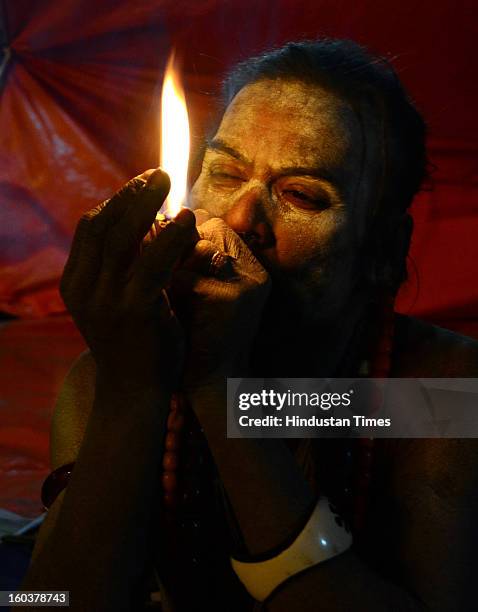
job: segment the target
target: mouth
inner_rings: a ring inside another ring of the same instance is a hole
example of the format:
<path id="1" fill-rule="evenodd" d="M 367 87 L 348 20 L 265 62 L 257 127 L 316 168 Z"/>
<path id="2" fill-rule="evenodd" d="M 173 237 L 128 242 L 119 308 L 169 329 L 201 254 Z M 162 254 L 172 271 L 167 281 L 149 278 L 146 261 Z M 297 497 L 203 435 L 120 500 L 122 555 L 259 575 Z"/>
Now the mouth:
<path id="1" fill-rule="evenodd" d="M 247 245 L 251 250 L 253 246 L 258 244 L 259 240 L 258 236 L 255 232 L 251 231 L 247 231 L 245 232 L 238 232 L 238 234 L 241 238 Z"/>

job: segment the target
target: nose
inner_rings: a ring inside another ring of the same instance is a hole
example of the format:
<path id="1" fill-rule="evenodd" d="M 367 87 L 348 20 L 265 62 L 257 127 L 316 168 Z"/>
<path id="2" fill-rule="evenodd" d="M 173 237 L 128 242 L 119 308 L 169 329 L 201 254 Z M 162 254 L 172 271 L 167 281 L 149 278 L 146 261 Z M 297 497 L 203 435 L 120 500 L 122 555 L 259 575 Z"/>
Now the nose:
<path id="1" fill-rule="evenodd" d="M 274 236 L 267 204 L 265 200 L 268 197 L 258 188 L 252 188 L 240 196 L 223 217 L 224 221 L 251 247 L 266 248 L 270 247 L 274 245 Z"/>

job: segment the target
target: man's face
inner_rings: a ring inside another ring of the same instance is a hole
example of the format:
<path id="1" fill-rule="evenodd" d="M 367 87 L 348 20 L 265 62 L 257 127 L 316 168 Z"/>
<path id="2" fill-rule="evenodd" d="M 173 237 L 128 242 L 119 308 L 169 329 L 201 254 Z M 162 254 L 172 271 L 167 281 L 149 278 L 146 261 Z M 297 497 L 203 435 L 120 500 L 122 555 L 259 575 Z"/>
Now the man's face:
<path id="1" fill-rule="evenodd" d="M 271 274 L 274 287 L 306 316 L 330 319 L 350 296 L 358 275 L 359 249 L 366 206 L 360 189 L 363 145 L 360 126 L 354 112 L 346 102 L 324 89 L 299 82 L 273 81 L 267 80 L 246 86 L 237 95 L 227 109 L 217 132 L 206 151 L 200 176 L 194 186 L 191 195 L 193 207 L 205 209 L 213 216 L 222 218 L 237 232 L 256 236 L 251 247 L 256 256 Z"/>

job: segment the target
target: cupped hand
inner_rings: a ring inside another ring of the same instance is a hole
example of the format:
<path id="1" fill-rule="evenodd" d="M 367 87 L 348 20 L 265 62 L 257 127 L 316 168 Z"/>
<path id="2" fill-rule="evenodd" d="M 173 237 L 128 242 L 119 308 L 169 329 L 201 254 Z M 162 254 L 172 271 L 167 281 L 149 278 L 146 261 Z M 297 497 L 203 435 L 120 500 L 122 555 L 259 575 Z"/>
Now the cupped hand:
<path id="1" fill-rule="evenodd" d="M 77 226 L 68 260 L 61 280 L 60 291 L 67 308 L 94 356 L 99 373 L 108 377 L 125 377 L 141 381 L 158 376 L 171 387 L 175 385 L 182 367 L 183 347 L 183 335 L 179 324 L 171 309 L 165 289 L 170 279 L 173 268 L 187 249 L 191 249 L 197 240 L 194 215 L 185 209 L 173 220 L 156 229 L 156 237 L 145 244 L 143 239 L 148 233 L 169 190 L 169 178 L 163 171 L 157 170 L 148 172 L 131 180 L 109 200 L 83 215 Z"/>
<path id="2" fill-rule="evenodd" d="M 176 310 L 187 331 L 187 359 L 183 386 L 190 392 L 203 386 L 208 386 L 229 376 L 246 376 L 252 342 L 257 331 L 262 311 L 270 290 L 269 275 L 238 235 L 222 219 L 214 218 L 197 227 L 201 239 L 179 268 L 175 271 L 172 282 L 172 294 Z"/>

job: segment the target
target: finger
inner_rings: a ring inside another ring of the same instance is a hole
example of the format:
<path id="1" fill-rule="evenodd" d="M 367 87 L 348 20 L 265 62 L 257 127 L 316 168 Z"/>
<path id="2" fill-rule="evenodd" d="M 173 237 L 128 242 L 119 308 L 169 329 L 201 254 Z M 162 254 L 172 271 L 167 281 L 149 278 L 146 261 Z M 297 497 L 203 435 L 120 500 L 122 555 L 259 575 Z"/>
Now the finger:
<path id="1" fill-rule="evenodd" d="M 76 282 L 80 282 L 80 291 L 86 290 L 85 284 L 88 279 L 94 280 L 99 273 L 104 245 L 104 238 L 106 231 L 120 219 L 132 201 L 132 196 L 143 188 L 154 170 L 149 170 L 144 173 L 132 179 L 109 200 L 102 203 L 85 213 L 81 218 L 75 231 L 69 255 L 62 278 L 61 288 L 63 294 L 67 285 L 72 291 Z"/>
<path id="2" fill-rule="evenodd" d="M 197 228 L 202 239 L 210 241 L 216 246 L 218 250 L 233 257 L 236 261 L 235 269 L 242 274 L 253 277 L 259 281 L 267 277 L 267 273 L 263 267 L 253 254 L 245 243 L 222 219 L 216 218 L 212 218 Z"/>
<path id="3" fill-rule="evenodd" d="M 138 297 L 146 295 L 151 292 L 155 293 L 166 286 L 170 278 L 174 266 L 188 249 L 194 248 L 196 237 L 195 219 L 190 210 L 184 209 L 174 219 L 166 224 L 154 241 L 147 245 L 136 262 L 133 274 L 129 282 L 128 288 L 129 292 Z"/>
<path id="4" fill-rule="evenodd" d="M 150 169 L 130 180 L 109 199 L 90 210 L 85 213 L 79 221 L 89 221 L 90 231 L 100 235 L 109 229 L 121 219 L 127 210 L 132 204 L 135 195 L 142 192 L 154 173 L 155 175 L 158 171 L 154 169 Z"/>
<path id="5" fill-rule="evenodd" d="M 181 268 L 187 269 L 202 275 L 213 276 L 225 278 L 234 274 L 233 262 L 230 256 L 220 252 L 212 242 L 205 240 L 199 240 L 181 264 Z"/>
<path id="6" fill-rule="evenodd" d="M 60 292 L 67 307 L 70 311 L 70 302 L 74 302 L 75 296 L 79 289 L 78 284 L 84 285 L 84 291 L 88 289 L 89 285 L 96 277 L 101 265 L 101 256 L 103 245 L 96 234 L 92 231 L 91 220 L 99 213 L 106 203 L 103 203 L 83 215 L 76 227 L 69 253 L 63 272 L 60 284 Z M 83 279 L 81 283 L 78 282 Z"/>
<path id="7" fill-rule="evenodd" d="M 130 197 L 130 202 L 121 218 L 108 233 L 106 237 L 104 256 L 105 263 L 104 270 L 106 274 L 115 274 L 116 270 L 123 268 L 126 263 L 130 263 L 132 254 L 138 251 L 142 240 L 154 223 L 157 213 L 163 204 L 170 187 L 169 176 L 160 169 L 150 175 L 143 188 Z"/>
<path id="8" fill-rule="evenodd" d="M 165 215 L 157 215 L 152 225 L 145 236 L 142 241 L 141 246 L 145 246 L 154 240 L 167 222 L 169 218 Z M 196 228 L 194 228 L 194 234 L 197 242 L 200 238 Z M 180 211 L 181 214 L 186 214 L 190 216 L 190 213 L 182 213 L 183 208 Z M 191 210 L 189 209 L 183 209 L 186 210 Z M 192 222 L 192 217 L 190 221 Z"/>

